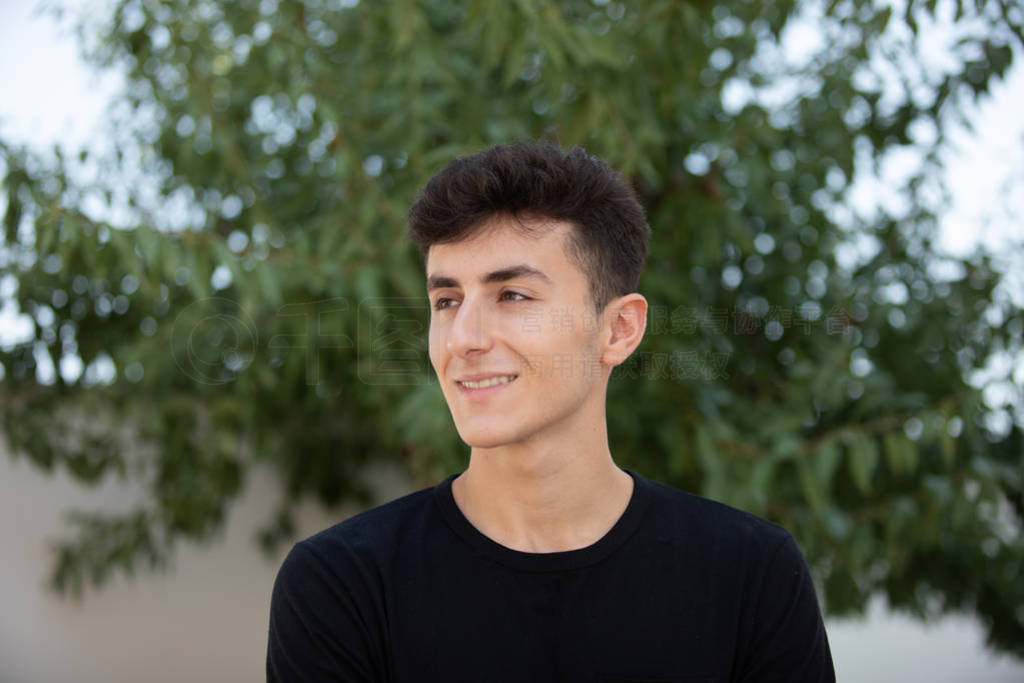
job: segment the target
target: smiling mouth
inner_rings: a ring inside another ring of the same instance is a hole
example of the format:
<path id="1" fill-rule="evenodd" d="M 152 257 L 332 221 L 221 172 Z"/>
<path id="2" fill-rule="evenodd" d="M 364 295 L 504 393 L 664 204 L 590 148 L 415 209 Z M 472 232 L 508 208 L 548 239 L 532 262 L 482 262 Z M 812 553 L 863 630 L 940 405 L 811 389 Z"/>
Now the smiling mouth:
<path id="1" fill-rule="evenodd" d="M 469 389 L 481 389 L 510 383 L 516 379 L 519 375 L 506 375 L 504 376 L 498 376 L 478 381 L 457 381 L 456 383 L 461 387 Z"/>

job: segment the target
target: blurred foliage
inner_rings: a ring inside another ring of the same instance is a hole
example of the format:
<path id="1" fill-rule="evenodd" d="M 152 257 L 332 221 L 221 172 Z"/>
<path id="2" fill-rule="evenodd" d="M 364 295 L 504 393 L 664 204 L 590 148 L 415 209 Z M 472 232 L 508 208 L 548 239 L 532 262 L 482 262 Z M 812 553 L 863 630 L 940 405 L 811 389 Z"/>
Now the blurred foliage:
<path id="1" fill-rule="evenodd" d="M 59 543 L 53 583 L 75 593 L 119 570 L 164 566 L 176 541 L 212 538 L 254 464 L 267 463 L 278 470 L 288 496 L 269 513 L 260 541 L 269 548 L 293 534 L 291 507 L 303 497 L 369 502 L 363 466 L 374 460 L 401 461 L 422 486 L 465 466 L 466 458 L 428 365 L 422 262 L 405 238 L 405 211 L 424 181 L 452 156 L 511 139 L 536 138 L 584 146 L 633 178 L 653 227 L 652 255 L 640 288 L 651 304 L 648 335 L 634 359 L 616 371 L 608 394 L 611 443 L 620 465 L 775 519 L 793 531 L 822 583 L 829 613 L 859 612 L 873 593 L 925 618 L 947 611 L 975 612 L 987 625 L 991 645 L 1024 656 L 1023 484 L 1019 389 L 1008 405 L 986 404 L 976 373 L 1020 351 L 1024 324 L 990 255 L 942 256 L 936 249 L 939 155 L 950 129 L 1009 67 L 1022 40 L 1020 5 L 993 0 L 909 3 L 896 13 L 885 2 L 553 2 L 276 0 L 119 0 L 105 13 L 84 18 L 83 35 L 93 63 L 128 74 L 124 91 L 111 111 L 109 153 L 38 156 L 9 141 L 0 144 L 5 208 L 0 287 L 32 321 L 30 338 L 0 349 L 3 432 L 16 454 L 89 483 L 113 476 L 143 481 L 150 498 L 120 517 L 80 512 L 69 520 L 78 533 Z M 889 153 L 919 149 L 921 163 L 893 201 L 873 211 L 852 211 L 848 196 L 854 175 L 876 171 Z M 922 54 L 922 34 L 950 35 L 942 64 Z M 785 37 L 800 26 L 811 39 L 801 60 L 787 54 Z M 95 169 L 89 181 L 74 180 L 81 167 Z"/>

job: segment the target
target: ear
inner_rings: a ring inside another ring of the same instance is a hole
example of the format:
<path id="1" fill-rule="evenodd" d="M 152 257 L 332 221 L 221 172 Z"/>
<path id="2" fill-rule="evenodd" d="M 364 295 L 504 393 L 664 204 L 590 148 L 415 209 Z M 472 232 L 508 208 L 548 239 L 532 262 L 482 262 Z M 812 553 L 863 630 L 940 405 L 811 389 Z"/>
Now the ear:
<path id="1" fill-rule="evenodd" d="M 604 326 L 602 330 L 602 336 L 605 341 L 601 359 L 604 364 L 615 367 L 625 361 L 642 341 L 646 328 L 646 317 L 648 305 L 646 299 L 638 293 L 631 293 L 610 301 L 603 314 Z"/>

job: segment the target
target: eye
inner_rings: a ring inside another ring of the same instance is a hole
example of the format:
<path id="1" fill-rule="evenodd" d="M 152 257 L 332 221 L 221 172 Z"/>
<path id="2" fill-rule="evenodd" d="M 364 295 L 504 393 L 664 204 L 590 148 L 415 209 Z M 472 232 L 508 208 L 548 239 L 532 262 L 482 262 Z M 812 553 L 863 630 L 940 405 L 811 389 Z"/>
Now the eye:
<path id="1" fill-rule="evenodd" d="M 440 297 L 434 302 L 433 306 L 434 310 L 442 310 L 447 308 L 456 301 L 452 299 L 447 297 Z"/>
<path id="2" fill-rule="evenodd" d="M 523 301 L 530 300 L 530 297 L 515 291 L 507 290 L 502 292 L 499 298 L 504 301 Z"/>

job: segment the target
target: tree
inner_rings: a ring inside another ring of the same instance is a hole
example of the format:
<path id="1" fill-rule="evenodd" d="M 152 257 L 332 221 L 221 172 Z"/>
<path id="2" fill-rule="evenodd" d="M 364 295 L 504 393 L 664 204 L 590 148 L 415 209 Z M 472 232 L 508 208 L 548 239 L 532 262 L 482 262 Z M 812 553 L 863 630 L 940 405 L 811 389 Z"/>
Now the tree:
<path id="1" fill-rule="evenodd" d="M 371 460 L 399 460 L 424 485 L 466 462 L 425 355 L 426 308 L 420 259 L 405 238 L 405 212 L 423 181 L 451 156 L 512 139 L 537 138 L 585 146 L 631 177 L 649 213 L 654 243 L 641 288 L 652 305 L 647 338 L 633 359 L 614 373 L 609 392 L 610 438 L 620 464 L 779 521 L 793 531 L 824 587 L 824 603 L 832 614 L 861 610 L 872 593 L 922 616 L 949 611 L 974 612 L 987 624 L 991 645 L 1024 655 L 1024 492 L 1019 389 L 1005 405 L 987 403 L 975 375 L 998 358 L 1020 353 L 1024 321 L 991 254 L 943 255 L 935 249 L 939 158 L 948 131 L 1009 67 L 1023 39 L 1021 8 L 1001 0 L 909 3 L 900 11 L 870 0 L 723 3 L 568 1 L 359 3 L 355 0 L 117 0 L 106 15 L 84 22 L 93 61 L 129 76 L 111 122 L 112 155 L 86 161 L 105 173 L 92 183 L 72 180 L 73 161 L 58 155 L 42 159 L 7 141 L 1 145 L 6 203 L 0 276 L 14 276 L 16 305 L 34 321 L 32 338 L 0 350 L 4 432 L 12 448 L 48 471 L 62 466 L 86 484 L 107 476 L 141 477 L 153 498 L 130 515 L 75 515 L 53 571 L 56 588 L 78 592 L 120 570 L 162 566 L 179 539 L 201 540 L 215 533 L 255 462 L 276 466 L 291 500 L 269 516 L 261 540 L 269 547 L 291 536 L 290 504 L 310 494 L 327 504 L 367 496 L 361 472 Z M 898 149 L 920 149 L 920 166 L 900 191 L 903 203 L 870 211 L 850 208 L 850 183 Z M 917 38 L 939 26 L 948 29 L 951 59 L 943 70 L 922 57 Z M 794 25 L 812 26 L 823 40 L 798 64 L 785 55 L 785 35 Z"/>

